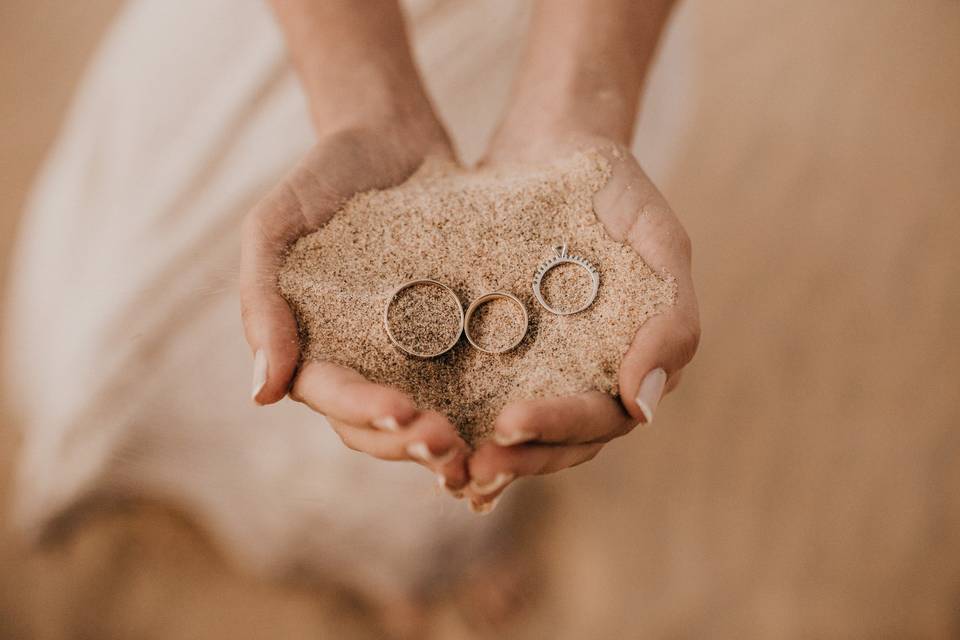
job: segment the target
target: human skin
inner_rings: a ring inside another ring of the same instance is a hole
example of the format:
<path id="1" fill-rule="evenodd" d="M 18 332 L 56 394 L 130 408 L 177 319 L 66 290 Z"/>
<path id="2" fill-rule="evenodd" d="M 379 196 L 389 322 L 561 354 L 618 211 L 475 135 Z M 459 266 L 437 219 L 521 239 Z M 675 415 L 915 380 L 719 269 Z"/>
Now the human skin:
<path id="1" fill-rule="evenodd" d="M 505 488 L 519 477 L 555 472 L 593 459 L 608 441 L 628 433 L 637 425 L 651 422 L 662 395 L 676 387 L 682 370 L 695 354 L 700 336 L 699 314 L 691 276 L 691 242 L 675 214 L 629 151 L 642 85 L 673 2 L 666 0 L 542 0 L 536 5 L 526 50 L 515 80 L 509 106 L 490 144 L 484 162 L 546 162 L 570 153 L 573 149 L 597 148 L 613 167 L 610 182 L 594 196 L 594 212 L 614 239 L 627 242 L 655 271 L 670 273 L 677 285 L 677 303 L 642 324 L 624 357 L 619 372 L 620 399 L 597 392 L 568 397 L 516 402 L 505 407 L 495 421 L 493 440 L 482 443 L 468 461 L 471 483 L 465 492 L 475 510 L 488 511 Z"/>
<path id="2" fill-rule="evenodd" d="M 288 395 L 326 416 L 346 446 L 386 460 L 413 460 L 430 468 L 454 492 L 467 484 L 466 460 L 470 450 L 447 418 L 434 411 L 420 411 L 409 397 L 393 388 L 371 383 L 350 369 L 325 362 L 307 362 L 299 369 L 299 343 L 295 318 L 278 290 L 277 275 L 286 249 L 297 238 L 319 228 L 355 193 L 401 184 L 430 156 L 453 156 L 449 141 L 424 91 L 410 53 L 401 13 L 395 0 L 273 0 L 273 5 L 288 42 L 290 53 L 307 96 L 317 141 L 312 151 L 245 218 L 242 235 L 241 304 L 246 337 L 255 355 L 253 401 L 269 405 Z"/>
<path id="3" fill-rule="evenodd" d="M 676 387 L 680 372 L 694 354 L 699 337 L 697 305 L 690 276 L 690 241 L 673 212 L 628 151 L 643 81 L 672 2 L 665 0 L 540 0 L 535 7 L 526 51 L 515 80 L 511 100 L 483 162 L 547 162 L 581 148 L 598 148 L 610 161 L 614 175 L 594 199 L 596 213 L 614 239 L 627 241 L 654 270 L 666 270 L 678 283 L 677 303 L 643 324 L 625 355 L 619 372 L 620 400 L 600 392 L 507 405 L 494 423 L 494 438 L 471 452 L 444 416 L 419 409 L 399 390 L 371 383 L 349 369 L 327 363 L 305 363 L 298 373 L 299 349 L 295 319 L 277 290 L 276 275 L 285 248 L 296 238 L 321 226 L 353 193 L 400 184 L 430 155 L 453 156 L 447 137 L 427 97 L 411 57 L 401 14 L 394 0 L 272 0 L 309 101 L 319 143 L 311 153 L 247 218 L 243 233 L 242 304 L 247 339 L 255 354 L 253 399 L 262 405 L 276 402 L 287 394 L 327 416 L 347 446 L 387 460 L 412 459 L 432 469 L 445 488 L 468 497 L 475 511 L 490 511 L 503 490 L 518 477 L 558 471 L 592 459 L 607 442 L 652 419 L 662 394 Z"/>

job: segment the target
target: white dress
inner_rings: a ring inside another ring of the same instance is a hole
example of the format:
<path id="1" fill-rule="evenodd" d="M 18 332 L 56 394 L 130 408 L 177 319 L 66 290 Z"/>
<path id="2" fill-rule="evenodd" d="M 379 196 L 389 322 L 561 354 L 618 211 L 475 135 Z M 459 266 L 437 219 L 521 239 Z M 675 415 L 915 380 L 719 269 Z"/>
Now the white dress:
<path id="1" fill-rule="evenodd" d="M 409 588 L 437 574 L 437 557 L 452 568 L 479 548 L 506 515 L 481 518 L 435 488 L 433 477 L 418 465 L 377 461 L 344 448 L 322 417 L 290 401 L 259 409 L 247 399 L 252 361 L 241 331 L 237 286 L 239 227 L 245 213 L 311 146 L 313 136 L 298 82 L 288 67 L 281 35 L 263 0 L 137 0 L 123 9 L 91 64 L 60 137 L 36 185 L 22 225 L 14 262 L 4 366 L 24 433 L 14 512 L 15 522 L 29 535 L 38 535 L 58 517 L 102 497 L 145 497 L 174 503 L 195 518 L 235 560 L 263 572 L 312 571 L 369 589 Z M 424 1 L 408 5 L 416 52 L 430 89 L 466 160 L 477 158 L 505 100 L 527 20 L 528 4 Z M 638 147 L 654 176 L 668 170 L 668 151 L 681 124 L 684 74 L 658 73 L 653 82 L 662 98 L 649 104 Z M 683 57 L 683 46 L 672 41 L 663 59 Z"/>

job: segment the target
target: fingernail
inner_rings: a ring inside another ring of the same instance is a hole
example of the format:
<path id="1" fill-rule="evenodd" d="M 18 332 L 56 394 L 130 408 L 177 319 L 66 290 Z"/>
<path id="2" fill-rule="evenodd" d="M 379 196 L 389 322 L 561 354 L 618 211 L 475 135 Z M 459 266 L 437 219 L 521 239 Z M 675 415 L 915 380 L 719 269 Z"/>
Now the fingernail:
<path id="1" fill-rule="evenodd" d="M 651 371 L 644 377 L 635 400 L 644 416 L 646 425 L 652 423 L 655 412 L 662 396 L 667 376 L 666 372 L 662 368 L 658 368 Z"/>
<path id="2" fill-rule="evenodd" d="M 516 474 L 512 473 L 506 473 L 502 472 L 497 474 L 493 480 L 488 483 L 484 484 L 477 483 L 474 479 L 470 481 L 470 489 L 475 493 L 482 496 L 489 495 L 496 492 L 504 487 L 516 478 Z"/>
<path id="3" fill-rule="evenodd" d="M 254 361 L 251 397 L 255 402 L 257 397 L 264 387 L 267 380 L 267 368 L 268 364 L 265 352 L 261 349 L 257 349 L 255 353 Z"/>
<path id="4" fill-rule="evenodd" d="M 497 445 L 506 447 L 525 442 L 527 442 L 536 438 L 536 434 L 524 430 L 520 430 L 510 434 L 502 434 L 496 431 L 493 436 L 493 440 Z"/>
<path id="5" fill-rule="evenodd" d="M 371 421 L 372 426 L 377 429 L 385 431 L 394 432 L 400 431 L 400 425 L 396 418 L 392 416 L 382 416 Z"/>
<path id="6" fill-rule="evenodd" d="M 453 489 L 447 486 L 447 479 L 445 475 L 441 472 L 437 474 L 437 482 L 438 486 L 448 492 L 449 494 L 458 499 L 463 497 L 463 491 Z"/>
<path id="7" fill-rule="evenodd" d="M 490 501 L 482 503 L 478 503 L 472 500 L 470 501 L 469 505 L 472 512 L 477 514 L 484 515 L 491 513 L 496 507 L 500 499 L 500 496 L 498 496 Z"/>
<path id="8" fill-rule="evenodd" d="M 446 464 L 452 460 L 456 455 L 456 449 L 451 449 L 441 454 L 437 455 L 433 454 L 425 442 L 419 441 L 408 444 L 405 451 L 412 457 L 426 463 L 441 466 Z"/>

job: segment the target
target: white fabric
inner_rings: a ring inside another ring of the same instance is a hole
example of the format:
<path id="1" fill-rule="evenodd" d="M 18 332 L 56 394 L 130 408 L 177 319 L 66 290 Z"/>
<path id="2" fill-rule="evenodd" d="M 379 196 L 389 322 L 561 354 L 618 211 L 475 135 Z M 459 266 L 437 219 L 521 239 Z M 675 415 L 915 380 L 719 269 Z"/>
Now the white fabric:
<path id="1" fill-rule="evenodd" d="M 437 570 L 432 559 L 456 537 L 467 551 L 498 525 L 496 517 L 481 519 L 435 489 L 432 477 L 419 466 L 378 462 L 346 449 L 319 416 L 292 402 L 256 409 L 248 399 L 251 360 L 241 332 L 236 284 L 239 221 L 248 209 L 311 145 L 312 135 L 300 89 L 286 64 L 283 42 L 262 0 L 138 0 L 122 11 L 92 64 L 62 134 L 38 182 L 21 230 L 14 266 L 5 367 L 25 430 L 15 513 L 17 523 L 34 535 L 64 511 L 98 495 L 140 495 L 168 500 L 189 511 L 234 557 L 255 568 L 274 572 L 304 567 L 383 589 L 414 584 Z M 499 113 L 522 42 L 526 3 L 423 2 L 410 6 L 417 52 L 430 88 L 467 159 L 476 158 Z M 650 118 L 638 148 L 663 158 L 676 125 L 667 117 Z M 663 74 L 653 85 L 674 86 L 682 74 Z M 677 122 L 677 109 L 659 109 Z"/>

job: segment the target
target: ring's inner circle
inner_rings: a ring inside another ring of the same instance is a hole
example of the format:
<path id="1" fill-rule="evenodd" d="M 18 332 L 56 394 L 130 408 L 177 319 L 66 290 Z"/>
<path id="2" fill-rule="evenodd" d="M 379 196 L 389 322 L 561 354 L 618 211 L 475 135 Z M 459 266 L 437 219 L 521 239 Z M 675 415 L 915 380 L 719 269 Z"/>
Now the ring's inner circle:
<path id="1" fill-rule="evenodd" d="M 407 287 L 398 292 L 391 301 L 386 313 L 386 321 L 395 341 L 405 350 L 421 355 L 433 355 L 444 351 L 459 338 L 461 329 L 460 318 L 462 308 L 451 291 L 436 283 L 418 282 Z"/>
<path id="2" fill-rule="evenodd" d="M 481 302 L 474 310 L 468 321 L 469 336 L 475 344 L 483 349 L 494 352 L 503 351 L 514 345 L 523 338 L 526 328 L 524 318 L 524 311 L 517 302 L 507 297 L 497 296 Z"/>
<path id="3" fill-rule="evenodd" d="M 543 275 L 540 286 L 540 292 L 547 304 L 556 311 L 563 313 L 569 312 L 582 308 L 589 302 L 593 284 L 592 276 L 586 269 L 574 263 L 565 262 L 557 265 L 550 269 Z"/>

